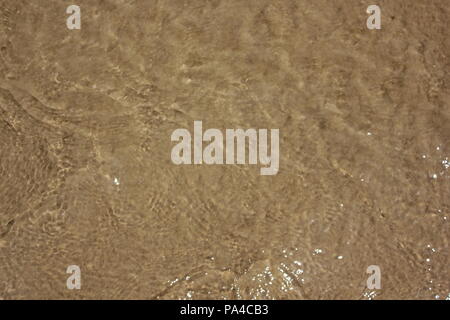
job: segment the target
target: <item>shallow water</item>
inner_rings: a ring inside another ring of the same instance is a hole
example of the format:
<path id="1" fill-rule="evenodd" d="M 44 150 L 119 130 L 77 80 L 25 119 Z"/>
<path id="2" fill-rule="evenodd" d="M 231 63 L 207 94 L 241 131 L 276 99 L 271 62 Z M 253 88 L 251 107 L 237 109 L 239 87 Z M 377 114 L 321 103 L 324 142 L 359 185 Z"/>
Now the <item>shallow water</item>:
<path id="1" fill-rule="evenodd" d="M 450 236 L 450 156 L 449 1 L 378 1 L 382 11 L 382 30 L 367 30 L 367 4 L 360 1 L 271 1 L 267 0 L 193 1 L 75 1 L 81 8 L 82 30 L 66 29 L 66 3 L 59 1 L 0 0 L 0 299 L 106 299 L 441 299 L 450 298 L 449 240 Z M 171 161 L 171 133 L 178 128 L 192 129 L 194 120 L 201 120 L 206 128 L 280 128 L 280 170 L 276 176 L 260 176 L 259 167 L 246 165 L 176 166 Z M 67 290 L 68 265 L 80 265 L 82 290 Z M 381 290 L 368 290 L 366 268 L 377 264 L 381 270 Z"/>

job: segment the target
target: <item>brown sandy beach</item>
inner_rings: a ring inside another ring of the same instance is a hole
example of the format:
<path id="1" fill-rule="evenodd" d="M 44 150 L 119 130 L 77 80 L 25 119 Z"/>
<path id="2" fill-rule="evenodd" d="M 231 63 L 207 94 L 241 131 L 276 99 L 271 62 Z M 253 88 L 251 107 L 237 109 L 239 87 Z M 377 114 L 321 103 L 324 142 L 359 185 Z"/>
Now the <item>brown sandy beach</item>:
<path id="1" fill-rule="evenodd" d="M 43 1 L 0 0 L 0 299 L 450 299 L 450 2 L 446 0 L 379 0 L 375 1 L 339 0 L 165 0 Z M 171 133 L 178 128 L 192 129 L 194 121 L 201 120 L 205 128 L 280 128 L 280 165 L 277 175 L 262 176 L 255 165 L 174 165 L 171 160 Z M 379 4 L 382 14 L 382 30 L 367 30 L 367 6 Z M 66 8 L 73 3 L 81 8 L 81 30 L 68 30 Z M 81 290 L 67 289 L 67 266 L 76 264 L 81 270 Z M 367 289 L 367 266 L 378 265 L 381 270 L 381 289 Z"/>

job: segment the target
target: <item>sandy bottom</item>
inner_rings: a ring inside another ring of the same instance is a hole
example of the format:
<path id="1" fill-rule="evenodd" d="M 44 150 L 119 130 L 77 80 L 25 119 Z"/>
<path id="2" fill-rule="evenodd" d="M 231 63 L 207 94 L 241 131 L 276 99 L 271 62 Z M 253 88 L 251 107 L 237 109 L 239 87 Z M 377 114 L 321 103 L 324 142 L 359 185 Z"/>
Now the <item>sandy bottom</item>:
<path id="1" fill-rule="evenodd" d="M 81 30 L 66 29 L 66 1 L 0 0 L 0 298 L 10 299 L 360 299 L 450 299 L 450 166 L 450 58 L 449 0 L 377 1 L 382 11 L 382 30 L 368 30 L 366 24 L 368 2 L 352 0 L 323 1 L 257 0 L 73 1 L 81 7 Z M 175 166 L 171 161 L 171 133 L 178 128 L 192 129 L 194 120 L 202 120 L 205 128 L 280 128 L 280 170 L 276 176 L 261 176 L 257 165 Z M 80 266 L 82 290 L 69 290 L 66 285 L 68 265 Z M 381 268 L 381 289 L 367 289 L 367 269 L 372 264 Z"/>

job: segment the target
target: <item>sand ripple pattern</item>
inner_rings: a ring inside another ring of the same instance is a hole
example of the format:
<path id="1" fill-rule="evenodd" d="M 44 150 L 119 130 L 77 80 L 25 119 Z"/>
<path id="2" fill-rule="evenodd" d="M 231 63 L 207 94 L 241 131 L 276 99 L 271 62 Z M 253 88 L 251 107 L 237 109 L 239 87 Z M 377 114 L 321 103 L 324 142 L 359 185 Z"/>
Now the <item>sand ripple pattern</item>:
<path id="1" fill-rule="evenodd" d="M 220 0 L 202 1 L 77 1 L 82 10 L 82 29 L 74 32 L 65 28 L 65 1 L 0 0 L 0 299 L 36 298 L 241 299 L 341 299 L 396 298 L 442 299 L 450 295 L 449 245 L 450 179 L 448 164 L 450 156 L 449 1 L 390 1 L 382 3 L 383 29 L 375 32 L 365 29 L 365 7 L 360 1 Z M 264 177 L 252 166 L 174 166 L 170 161 L 170 133 L 177 128 L 192 128 L 194 119 L 211 128 L 280 128 L 281 168 L 277 176 Z M 382 289 L 374 293 L 366 289 L 366 268 L 374 263 L 382 269 Z M 73 263 L 82 269 L 82 290 L 66 290 L 66 268 Z"/>

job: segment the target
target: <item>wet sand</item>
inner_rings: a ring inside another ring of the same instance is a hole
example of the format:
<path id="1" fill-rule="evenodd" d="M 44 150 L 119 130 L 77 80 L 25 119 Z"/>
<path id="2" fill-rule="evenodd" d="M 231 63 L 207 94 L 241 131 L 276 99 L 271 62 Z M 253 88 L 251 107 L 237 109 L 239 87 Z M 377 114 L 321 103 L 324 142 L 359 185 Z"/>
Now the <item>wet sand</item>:
<path id="1" fill-rule="evenodd" d="M 445 0 L 377 1 L 382 13 L 382 30 L 368 30 L 366 9 L 372 2 L 351 0 L 145 1 L 44 1 L 0 0 L 0 299 L 441 299 L 450 298 L 450 168 L 449 2 Z M 280 167 L 277 176 L 260 176 L 259 167 L 247 165 L 174 165 L 171 160 L 171 133 L 178 128 L 191 128 L 196 119 L 209 128 L 280 128 Z M 72 3 L 81 7 L 81 30 L 66 29 L 66 8 Z M 68 265 L 80 266 L 82 289 L 69 291 L 66 286 Z M 377 264 L 381 270 L 381 290 L 368 289 L 366 268 Z"/>

